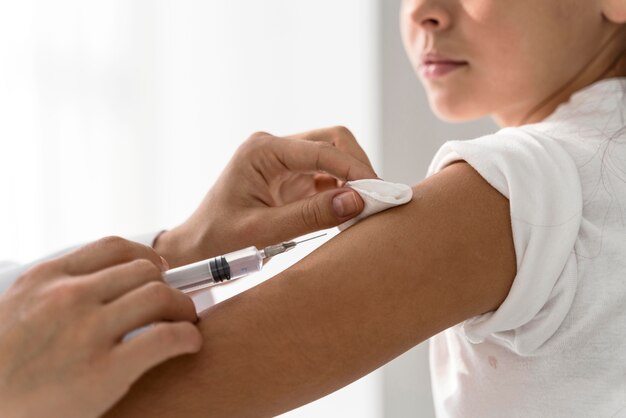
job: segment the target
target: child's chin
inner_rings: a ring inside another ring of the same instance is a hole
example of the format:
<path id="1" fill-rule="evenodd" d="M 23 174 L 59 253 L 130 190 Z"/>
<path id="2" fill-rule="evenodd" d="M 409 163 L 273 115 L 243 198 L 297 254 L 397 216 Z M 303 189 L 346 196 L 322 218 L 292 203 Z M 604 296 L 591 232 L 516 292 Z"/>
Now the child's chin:
<path id="1" fill-rule="evenodd" d="M 430 106 L 435 115 L 441 120 L 447 122 L 456 123 L 474 120 L 486 116 L 486 113 L 481 111 L 469 103 L 464 103 L 457 101 L 451 103 L 447 101 L 440 101 L 430 101 Z"/>

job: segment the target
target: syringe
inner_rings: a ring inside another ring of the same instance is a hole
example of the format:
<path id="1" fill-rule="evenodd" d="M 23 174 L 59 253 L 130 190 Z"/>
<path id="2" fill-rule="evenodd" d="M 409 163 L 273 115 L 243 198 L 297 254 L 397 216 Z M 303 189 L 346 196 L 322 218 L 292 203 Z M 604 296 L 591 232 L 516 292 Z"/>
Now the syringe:
<path id="1" fill-rule="evenodd" d="M 269 246 L 259 250 L 254 246 L 191 264 L 172 269 L 164 273 L 164 279 L 169 285 L 186 293 L 198 290 L 218 284 L 224 281 L 231 281 L 248 275 L 260 271 L 263 265 L 263 260 L 288 251 L 292 249 L 298 244 L 327 235 L 323 234 L 297 242 L 291 241 Z"/>

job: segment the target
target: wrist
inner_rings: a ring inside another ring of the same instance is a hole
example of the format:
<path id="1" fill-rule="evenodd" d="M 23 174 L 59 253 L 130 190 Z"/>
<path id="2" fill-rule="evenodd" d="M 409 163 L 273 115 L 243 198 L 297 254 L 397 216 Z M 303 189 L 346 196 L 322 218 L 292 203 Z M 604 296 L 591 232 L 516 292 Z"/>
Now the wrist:
<path id="1" fill-rule="evenodd" d="M 201 249 L 203 248 L 203 239 L 197 232 L 192 229 L 189 230 L 182 225 L 170 230 L 164 231 L 158 235 L 153 244 L 154 250 L 165 259 L 172 268 L 192 263 L 208 257 L 210 256 L 203 256 Z"/>

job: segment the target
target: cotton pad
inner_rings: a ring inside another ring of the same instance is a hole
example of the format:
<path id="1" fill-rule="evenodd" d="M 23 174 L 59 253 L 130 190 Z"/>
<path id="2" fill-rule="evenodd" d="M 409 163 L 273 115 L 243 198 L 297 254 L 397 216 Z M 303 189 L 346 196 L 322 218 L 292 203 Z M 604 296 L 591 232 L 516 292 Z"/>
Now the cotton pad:
<path id="1" fill-rule="evenodd" d="M 354 190 L 360 195 L 363 200 L 365 205 L 363 210 L 359 215 L 340 225 L 339 229 L 343 231 L 361 220 L 381 211 L 407 203 L 411 200 L 413 195 L 412 190 L 408 185 L 388 182 L 377 179 L 367 179 L 346 182 L 345 186 Z"/>

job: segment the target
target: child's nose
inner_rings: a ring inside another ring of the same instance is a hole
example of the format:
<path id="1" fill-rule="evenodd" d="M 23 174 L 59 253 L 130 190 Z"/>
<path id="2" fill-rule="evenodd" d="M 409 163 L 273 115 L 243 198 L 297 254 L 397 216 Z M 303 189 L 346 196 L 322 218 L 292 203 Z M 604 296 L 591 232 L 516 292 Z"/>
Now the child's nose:
<path id="1" fill-rule="evenodd" d="M 446 3 L 438 0 L 405 0 L 403 3 L 403 13 L 407 14 L 410 19 L 415 25 L 419 25 L 423 30 L 432 31 L 442 30 L 446 28 L 450 25 L 451 18 L 451 14 Z"/>

